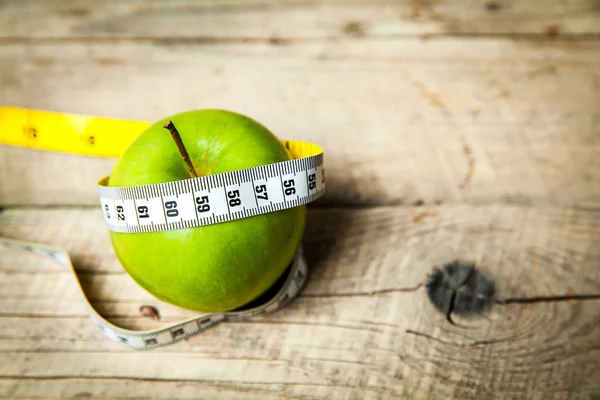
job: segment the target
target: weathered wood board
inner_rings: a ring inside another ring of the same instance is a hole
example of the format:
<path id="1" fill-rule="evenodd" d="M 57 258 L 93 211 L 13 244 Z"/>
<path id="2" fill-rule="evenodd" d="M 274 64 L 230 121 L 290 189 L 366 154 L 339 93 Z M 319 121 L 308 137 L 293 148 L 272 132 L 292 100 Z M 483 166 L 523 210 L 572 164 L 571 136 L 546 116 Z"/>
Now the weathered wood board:
<path id="1" fill-rule="evenodd" d="M 315 398 L 342 399 L 482 399 L 600 399 L 600 4 L 592 0 L 477 1 L 419 0 L 212 0 L 184 1 L 0 0 L 0 104 L 149 121 L 192 108 L 228 108 L 254 117 L 282 138 L 313 141 L 325 147 L 328 187 L 326 197 L 311 205 L 305 247 L 312 275 L 301 296 L 280 312 L 242 323 L 224 323 L 182 343 L 145 353 L 126 350 L 106 339 L 89 320 L 72 276 L 56 264 L 0 247 L 0 398 L 245 399 Z M 126 276 L 113 252 L 97 204 L 95 181 L 110 172 L 115 160 L 75 156 L 0 146 L 0 231 L 0 236 L 62 246 L 69 251 L 92 304 L 112 322 L 134 329 L 152 328 L 193 315 L 187 311 L 157 301 Z M 476 270 L 492 278 L 497 289 L 489 310 L 476 318 L 453 314 L 454 326 L 431 304 L 425 284 L 436 267 L 455 259 L 476 262 Z M 162 319 L 156 322 L 138 314 L 142 303 L 157 306 Z"/>
<path id="2" fill-rule="evenodd" d="M 318 142 L 325 148 L 329 187 L 322 204 L 401 204 L 448 202 L 595 205 L 600 203 L 600 171 L 598 122 L 600 117 L 600 46 L 597 42 L 546 44 L 492 40 L 443 39 L 424 42 L 375 40 L 312 43 L 289 46 L 254 44 L 211 46 L 188 44 L 91 43 L 77 44 L 0 45 L 0 81 L 4 82 L 0 103 L 69 112 L 152 121 L 182 110 L 197 108 L 226 108 L 242 112 L 262 122 L 281 137 Z M 97 203 L 96 180 L 110 173 L 114 160 L 96 159 L 2 147 L 0 151 L 0 204 L 76 205 Z"/>
<path id="3" fill-rule="evenodd" d="M 474 398 L 589 398 L 600 393 L 600 270 L 600 247 L 596 246 L 600 231 L 600 213 L 593 211 L 507 206 L 444 206 L 419 208 L 389 207 L 361 210 L 311 210 L 305 244 L 312 278 L 300 298 L 279 312 L 249 322 L 222 324 L 200 335 L 164 349 L 143 353 L 123 349 L 104 338 L 88 318 L 71 275 L 54 265 L 36 263 L 31 256 L 1 253 L 0 364 L 1 394 L 8 397 L 28 397 L 43 393 L 48 397 L 69 397 L 86 393 L 124 398 L 199 398 L 198 390 L 210 397 L 278 398 L 310 396 L 341 398 L 447 398 L 451 396 Z M 111 248 L 98 210 L 54 209 L 50 210 L 10 209 L 0 213 L 0 235 L 62 245 L 70 251 L 94 305 L 112 321 L 130 328 L 148 328 L 190 316 L 189 312 L 156 301 L 123 273 Z M 423 284 L 434 267 L 457 258 L 476 262 L 479 269 L 495 279 L 498 298 L 513 298 L 514 303 L 494 306 L 482 318 L 453 318 L 464 327 L 451 326 L 429 301 Z M 155 321 L 140 316 L 137 309 L 144 303 L 157 306 L 163 320 Z"/>
<path id="4" fill-rule="evenodd" d="M 598 149 L 600 62 L 598 5 L 587 0 L 518 2 L 486 1 L 261 1 L 135 2 L 114 0 L 107 2 L 55 1 L 5 2 L 0 10 L 0 104 L 154 121 L 166 115 L 194 108 L 227 108 L 247 114 L 265 124 L 281 137 L 317 141 L 326 148 L 331 186 L 321 204 L 390 204 L 445 201 L 480 203 L 498 202 L 597 205 L 600 197 Z M 0 147 L 0 204 L 95 204 L 97 196 L 92 182 L 109 173 L 114 161 L 29 152 Z M 579 177 L 586 177 L 587 185 L 573 186 Z"/>
<path id="5" fill-rule="evenodd" d="M 518 36 L 543 35 L 553 37 L 561 36 L 581 39 L 594 38 L 600 31 L 600 8 L 594 0 L 570 0 L 554 1 L 464 0 L 459 2 L 447 0 L 252 0 L 139 1 L 107 0 L 100 2 L 92 0 L 30 0 L 25 3 L 4 1 L 0 21 L 0 37 L 7 41 L 48 40 L 78 40 L 101 37 L 142 39 L 147 38 L 188 39 L 202 41 L 286 41 L 368 36 L 390 38 L 421 35 Z"/>

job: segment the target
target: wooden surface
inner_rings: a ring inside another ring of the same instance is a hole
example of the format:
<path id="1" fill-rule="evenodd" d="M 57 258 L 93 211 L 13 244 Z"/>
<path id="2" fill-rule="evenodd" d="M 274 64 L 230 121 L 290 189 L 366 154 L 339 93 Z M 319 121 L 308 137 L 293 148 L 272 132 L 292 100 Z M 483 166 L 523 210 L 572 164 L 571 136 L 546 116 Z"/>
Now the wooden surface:
<path id="1" fill-rule="evenodd" d="M 113 7 L 103 2 L 60 1 L 12 2 L 0 8 L 0 103 L 69 112 L 153 121 L 170 114 L 193 108 L 228 108 L 254 117 L 283 138 L 318 141 L 327 151 L 329 191 L 320 204 L 370 205 L 448 202 L 595 205 L 600 199 L 600 160 L 597 156 L 600 97 L 600 24 L 600 13 L 588 2 L 542 2 L 535 3 L 507 2 L 499 11 L 489 11 L 477 2 L 467 2 L 461 7 L 440 2 L 439 7 L 427 7 L 425 1 L 383 2 L 257 2 L 251 7 L 242 2 L 221 2 L 172 3 L 112 1 Z M 114 161 L 72 157 L 6 148 L 0 149 L 0 204 L 96 205 L 96 188 L 86 183 L 110 173 Z M 17 13 L 26 13 L 26 22 L 14 23 Z M 448 28 L 449 21 L 460 27 L 461 36 Z M 548 35 L 545 30 L 560 25 L 560 33 Z M 504 37 L 503 30 L 511 29 L 518 35 Z M 427 18 L 433 8 L 438 18 Z"/>
<path id="2" fill-rule="evenodd" d="M 511 206 L 445 206 L 417 209 L 396 206 L 362 210 L 311 210 L 305 244 L 311 271 L 311 279 L 301 297 L 280 312 L 246 323 L 225 323 L 183 343 L 151 352 L 125 350 L 107 340 L 90 321 L 70 273 L 54 265 L 39 265 L 27 256 L 2 254 L 0 289 L 3 295 L 0 323 L 0 373 L 3 377 L 3 392 L 8 398 L 41 394 L 63 398 L 83 393 L 124 397 L 201 398 L 200 392 L 229 399 L 237 393 L 239 398 L 323 397 L 344 398 L 447 398 L 451 396 L 477 398 L 521 396 L 525 398 L 589 398 L 600 393 L 598 343 L 600 336 L 600 315 L 598 305 L 600 212 Z M 77 263 L 82 281 L 95 306 L 112 321 L 128 328 L 151 328 L 192 315 L 188 312 L 157 302 L 124 274 L 112 251 L 99 210 L 54 210 L 9 209 L 0 214 L 0 235 L 29 240 L 50 242 L 67 248 Z M 458 258 L 472 260 L 496 281 L 498 298 L 521 299 L 542 298 L 537 302 L 496 305 L 481 318 L 455 320 L 467 328 L 451 326 L 429 302 L 422 286 L 433 266 Z M 156 305 L 163 319 L 156 322 L 140 316 L 137 309 L 143 304 Z M 579 296 L 596 293 L 596 299 L 559 300 L 557 296 Z M 419 214 L 426 210 L 433 215 L 419 220 Z"/>
<path id="3" fill-rule="evenodd" d="M 71 275 L 61 267 L 26 254 L 0 248 L 0 398 L 108 398 L 249 399 L 308 398 L 349 399 L 488 399 L 600 399 L 600 9 L 597 1 L 366 1 L 124 1 L 0 1 L 0 104 L 151 121 L 185 109 L 211 107 L 234 109 L 258 119 L 282 138 L 316 141 L 326 149 L 328 195 L 310 207 L 305 246 L 311 274 L 307 287 L 299 298 L 278 313 L 243 323 L 226 323 L 179 344 L 149 352 L 128 351 L 105 339 L 87 317 Z M 95 180 L 109 173 L 114 161 L 4 147 L 0 149 L 0 236 L 62 246 L 70 252 L 80 277 L 95 306 L 112 321 L 129 328 L 150 328 L 189 316 L 189 312 L 155 301 L 124 273 L 113 252 L 96 203 Z M 434 268 L 455 259 L 470 261 L 495 281 L 497 294 L 488 312 L 468 318 L 453 314 L 454 326 L 430 303 L 424 285 Z M 147 320 L 137 312 L 142 303 L 158 307 L 162 321 Z"/>

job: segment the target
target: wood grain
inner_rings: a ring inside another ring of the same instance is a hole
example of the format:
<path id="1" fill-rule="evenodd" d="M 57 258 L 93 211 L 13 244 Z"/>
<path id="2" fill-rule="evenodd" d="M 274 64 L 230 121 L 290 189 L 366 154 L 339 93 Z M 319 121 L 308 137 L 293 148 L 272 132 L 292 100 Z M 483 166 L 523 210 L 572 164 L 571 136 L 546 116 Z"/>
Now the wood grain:
<path id="1" fill-rule="evenodd" d="M 305 244 L 311 272 L 309 284 L 298 299 L 281 311 L 249 322 L 222 324 L 197 337 L 157 351 L 142 353 L 123 349 L 105 339 L 87 318 L 70 274 L 51 264 L 37 264 L 32 256 L 5 250 L 0 254 L 0 367 L 1 395 L 13 398 L 31 397 L 41 393 L 49 398 L 79 396 L 179 398 L 198 398 L 200 392 L 210 398 L 235 398 L 242 392 L 249 398 L 450 398 L 565 398 L 588 399 L 600 392 L 600 316 L 598 305 L 600 298 L 600 249 L 595 245 L 600 235 L 600 211 L 549 207 L 493 206 L 383 207 L 368 209 L 311 209 Z M 99 211 L 95 209 L 24 209 L 8 209 L 0 213 L 0 235 L 67 247 L 94 304 L 114 322 L 133 328 L 149 328 L 191 315 L 186 311 L 157 302 L 124 275 L 112 251 Z M 483 317 L 454 319 L 463 327 L 450 325 L 428 300 L 422 284 L 435 266 L 457 258 L 476 262 L 479 269 L 495 279 L 498 298 L 510 298 L 516 302 L 495 305 Z M 150 303 L 159 308 L 163 320 L 155 321 L 138 316 L 138 306 Z M 559 296 L 572 296 L 572 300 L 560 300 Z M 528 303 L 515 300 L 536 299 Z"/>
<path id="2" fill-rule="evenodd" d="M 170 2 L 163 0 L 58 0 L 0 1 L 0 104 L 150 121 L 191 108 L 226 108 L 252 116 L 282 138 L 313 141 L 325 147 L 328 188 L 325 198 L 310 207 L 305 246 L 311 277 L 301 296 L 281 311 L 246 322 L 224 323 L 176 345 L 149 352 L 129 351 L 104 338 L 88 317 L 72 276 L 57 264 L 0 247 L 0 398 L 307 399 L 600 399 L 600 73 L 600 4 L 594 0 L 469 0 L 454 2 L 447 0 L 207 0 Z M 191 312 L 157 301 L 126 276 L 114 254 L 97 203 L 95 181 L 109 173 L 115 161 L 0 146 L 0 236 L 62 246 L 70 252 L 80 279 L 93 304 L 114 323 L 134 329 L 154 328 L 190 316 Z M 495 279 L 496 295 L 489 310 L 476 318 L 453 314 L 454 326 L 430 302 L 424 285 L 435 267 L 457 259 L 475 262 L 477 270 Z M 143 303 L 159 308 L 161 321 L 142 317 L 138 310 Z"/>
<path id="3" fill-rule="evenodd" d="M 0 44 L 1 104 L 151 121 L 185 110 L 197 108 L 224 108 L 242 112 L 262 122 L 280 137 L 318 142 L 325 148 L 329 191 L 319 204 L 350 205 L 379 205 L 447 202 L 539 204 L 597 206 L 600 202 L 600 116 L 600 42 L 476 40 L 448 38 L 436 40 L 348 40 L 280 46 L 266 43 L 233 43 L 214 45 L 181 42 L 165 43 L 140 42 Z M 0 146 L 0 205 L 72 205 L 97 203 L 96 180 L 110 173 L 114 161 L 31 151 Z"/>
<path id="4" fill-rule="evenodd" d="M 26 39 L 57 40 L 96 40 L 100 38 L 142 39 L 147 38 L 180 38 L 210 42 L 229 41 L 270 41 L 279 43 L 294 40 L 328 40 L 340 38 L 382 37 L 389 38 L 423 35 L 513 36 L 534 35 L 554 38 L 558 36 L 579 38 L 594 37 L 600 32 L 600 8 L 596 2 L 588 0 L 551 1 L 543 0 L 523 2 L 499 0 L 478 1 L 420 0 L 257 0 L 249 2 L 244 0 L 158 1 L 131 1 L 109 0 L 99 3 L 92 0 L 31 0 L 27 2 L 6 2 L 0 14 L 0 37 L 5 40 Z"/>

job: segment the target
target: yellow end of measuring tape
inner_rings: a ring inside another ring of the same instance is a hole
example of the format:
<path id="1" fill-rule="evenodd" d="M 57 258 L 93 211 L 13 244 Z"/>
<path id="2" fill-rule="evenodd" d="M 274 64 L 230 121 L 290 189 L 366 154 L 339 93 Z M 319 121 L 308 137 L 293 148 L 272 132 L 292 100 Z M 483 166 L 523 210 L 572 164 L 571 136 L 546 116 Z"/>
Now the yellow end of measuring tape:
<path id="1" fill-rule="evenodd" d="M 146 122 L 121 120 L 80 115 L 11 107 L 0 107 L 0 143 L 34 149 L 100 157 L 119 157 L 127 148 L 150 124 Z"/>
<path id="2" fill-rule="evenodd" d="M 74 114 L 13 107 L 0 107 L 0 144 L 11 145 L 33 149 L 89 156 L 116 158 L 120 157 L 134 140 L 150 126 L 148 122 L 106 118 Z M 287 140 L 281 140 L 295 159 L 317 154 L 323 151 L 321 147 L 312 143 Z"/>

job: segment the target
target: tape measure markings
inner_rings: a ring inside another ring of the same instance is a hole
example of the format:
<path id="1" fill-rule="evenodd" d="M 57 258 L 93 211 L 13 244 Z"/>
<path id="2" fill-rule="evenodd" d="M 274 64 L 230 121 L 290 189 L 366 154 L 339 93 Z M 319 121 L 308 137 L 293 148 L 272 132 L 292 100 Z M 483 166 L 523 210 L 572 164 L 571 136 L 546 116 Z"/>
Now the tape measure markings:
<path id="1" fill-rule="evenodd" d="M 319 153 L 308 157 L 262 166 L 212 175 L 156 184 L 121 187 L 107 187 L 108 177 L 103 178 L 98 185 L 99 197 L 105 221 L 109 229 L 116 232 L 139 233 L 188 228 L 230 221 L 299 206 L 310 202 L 321 196 L 325 190 L 323 159 L 323 154 Z"/>
<path id="2" fill-rule="evenodd" d="M 199 315 L 191 318 L 156 329 L 138 331 L 121 328 L 104 319 L 94 308 L 84 292 L 78 277 L 67 252 L 58 247 L 4 238 L 0 237 L 0 241 L 6 248 L 27 251 L 52 260 L 70 269 L 71 273 L 75 280 L 86 304 L 88 315 L 93 322 L 105 336 L 122 346 L 139 350 L 147 350 L 172 344 L 201 333 L 210 328 L 224 321 L 237 321 L 251 318 L 276 311 L 286 305 L 297 296 L 305 285 L 307 280 L 308 270 L 304 259 L 302 247 L 299 248 L 289 269 L 287 277 L 281 287 L 271 299 L 262 304 L 247 310 Z"/>

